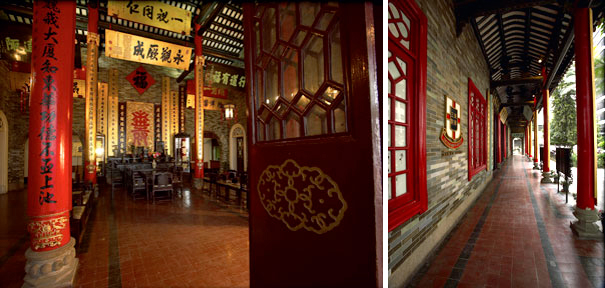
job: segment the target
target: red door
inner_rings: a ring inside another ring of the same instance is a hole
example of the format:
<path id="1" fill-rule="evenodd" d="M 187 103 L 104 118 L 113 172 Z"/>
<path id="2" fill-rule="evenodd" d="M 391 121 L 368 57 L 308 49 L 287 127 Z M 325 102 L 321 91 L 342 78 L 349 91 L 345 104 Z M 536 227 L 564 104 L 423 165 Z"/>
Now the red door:
<path id="1" fill-rule="evenodd" d="M 274 3 L 252 4 L 244 4 L 246 77 L 248 84 L 250 163 L 250 282 L 252 287 L 376 287 L 382 277 L 381 264 L 382 202 L 379 111 L 376 75 L 377 71 L 373 34 L 374 30 L 373 7 L 369 4 Z"/>

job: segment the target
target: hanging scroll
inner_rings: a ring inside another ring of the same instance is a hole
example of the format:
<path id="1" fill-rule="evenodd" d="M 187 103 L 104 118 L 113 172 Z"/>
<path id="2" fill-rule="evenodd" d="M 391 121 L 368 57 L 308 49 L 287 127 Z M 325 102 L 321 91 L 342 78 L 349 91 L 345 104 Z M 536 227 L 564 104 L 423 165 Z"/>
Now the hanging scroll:
<path id="1" fill-rule="evenodd" d="M 114 156 L 121 155 L 118 153 L 125 153 L 126 151 L 120 146 L 119 137 L 119 126 L 118 97 L 118 71 L 116 68 L 108 69 L 108 78 L 109 108 L 109 116 L 108 122 L 109 134 L 107 139 L 109 151 L 109 155 Z"/>
<path id="2" fill-rule="evenodd" d="M 162 112 L 161 105 L 157 104 L 154 104 L 154 142 L 155 146 L 154 147 L 154 151 L 160 152 L 161 148 L 157 146 L 157 143 L 162 141 Z"/>
<path id="3" fill-rule="evenodd" d="M 108 100 L 108 126 L 107 124 L 108 132 L 107 140 L 108 156 L 115 156 L 119 155 L 118 136 L 119 138 L 118 127 L 118 97 L 114 97 L 110 96 Z"/>
<path id="4" fill-rule="evenodd" d="M 125 153 L 130 153 L 131 151 L 126 150 L 126 110 L 127 106 L 125 102 L 119 102 L 118 105 L 118 143 L 119 149 Z"/>
<path id="5" fill-rule="evenodd" d="M 172 135 L 173 136 L 179 132 L 179 101 L 178 92 L 176 91 L 171 91 L 170 94 L 170 107 L 171 111 L 170 114 L 171 135 L 170 139 L 172 139 Z"/>
<path id="6" fill-rule="evenodd" d="M 108 106 L 108 83 L 98 83 L 98 88 L 97 111 L 97 132 L 108 136 L 107 132 Z"/>
<path id="7" fill-rule="evenodd" d="M 179 112 L 178 110 L 179 116 L 178 124 L 179 128 L 179 132 L 184 133 L 185 131 L 185 112 L 187 96 L 186 93 L 186 86 L 184 85 L 180 85 L 179 87 L 178 98 L 179 102 L 178 106 Z"/>
<path id="8" fill-rule="evenodd" d="M 105 53 L 107 57 L 137 62 L 174 68 L 184 70 L 188 70 L 189 66 L 189 62 L 191 58 L 192 48 L 178 45 L 143 37 L 119 32 L 107 29 L 105 32 Z"/>
<path id="9" fill-rule="evenodd" d="M 170 119 L 171 121 L 170 113 L 171 109 L 170 108 L 170 77 L 162 77 L 162 107 L 161 111 L 162 115 L 161 120 L 162 118 L 162 141 L 164 142 L 164 146 L 168 154 L 172 156 L 171 149 L 172 146 L 171 141 L 171 130 Z"/>
<path id="10" fill-rule="evenodd" d="M 185 35 L 189 35 L 191 28 L 191 12 L 159 1 L 134 1 L 108 1 L 108 15 L 159 28 Z"/>
<path id="11" fill-rule="evenodd" d="M 85 85 L 86 81 L 84 80 L 78 79 L 74 79 L 73 92 L 73 97 L 76 98 L 84 98 L 85 90 Z"/>

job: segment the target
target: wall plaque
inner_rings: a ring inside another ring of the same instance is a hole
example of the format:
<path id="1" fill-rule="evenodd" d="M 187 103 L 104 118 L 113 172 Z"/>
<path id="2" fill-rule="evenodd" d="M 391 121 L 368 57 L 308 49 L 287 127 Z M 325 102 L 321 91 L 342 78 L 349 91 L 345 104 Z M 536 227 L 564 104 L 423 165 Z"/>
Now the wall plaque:
<path id="1" fill-rule="evenodd" d="M 440 136 L 440 139 L 445 146 L 451 149 L 457 148 L 461 146 L 463 142 L 463 136 L 462 138 L 460 119 L 462 113 L 460 104 L 450 98 L 446 94 L 445 99 L 445 106 L 444 123 L 444 127 Z"/>
<path id="2" fill-rule="evenodd" d="M 108 15 L 159 28 L 185 35 L 189 35 L 191 28 L 191 12 L 159 1 L 108 1 Z"/>
<path id="3" fill-rule="evenodd" d="M 142 63 L 156 65 L 185 70 L 188 70 L 191 57 L 193 51 L 192 48 L 147 38 L 106 29 L 105 32 L 105 55 L 108 57 Z"/>

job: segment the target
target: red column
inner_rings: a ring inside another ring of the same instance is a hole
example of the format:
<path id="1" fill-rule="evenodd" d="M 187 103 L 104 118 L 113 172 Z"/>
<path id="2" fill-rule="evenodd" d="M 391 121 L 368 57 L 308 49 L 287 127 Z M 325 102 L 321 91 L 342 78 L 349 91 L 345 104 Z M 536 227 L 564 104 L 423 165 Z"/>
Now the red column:
<path id="1" fill-rule="evenodd" d="M 543 130 L 544 146 L 543 172 L 546 173 L 550 172 L 549 165 L 550 160 L 549 145 L 549 111 L 548 107 L 549 97 L 549 91 L 545 86 L 542 90 L 543 108 L 543 118 L 544 126 Z M 546 70 L 544 66 L 542 69 L 542 74 L 544 79 L 544 83 L 547 81 Z"/>
<path id="2" fill-rule="evenodd" d="M 504 159 L 506 159 L 508 151 L 508 134 L 506 130 L 506 124 L 502 124 L 502 126 L 504 133 Z"/>
<path id="3" fill-rule="evenodd" d="M 96 169 L 96 121 L 97 106 L 98 78 L 98 46 L 99 42 L 98 29 L 98 7 L 94 1 L 90 1 L 88 7 L 88 21 L 86 73 L 86 93 L 85 118 L 86 129 L 85 150 L 84 177 L 86 183 L 97 184 Z"/>
<path id="4" fill-rule="evenodd" d="M 537 166 L 538 168 L 539 156 L 538 143 L 538 139 L 537 116 L 537 111 L 534 111 L 533 116 L 533 124 L 534 138 L 533 136 L 534 144 L 533 146 L 534 150 L 534 170 Z"/>
<path id="5" fill-rule="evenodd" d="M 500 115 L 498 115 L 497 126 L 497 134 L 496 132 L 497 138 L 496 140 L 497 144 L 497 163 L 501 163 L 502 162 L 501 149 L 501 126 Z"/>
<path id="6" fill-rule="evenodd" d="M 203 178 L 203 140 L 204 120 L 203 97 L 203 71 L 204 59 L 202 55 L 202 41 L 201 36 L 198 35 L 198 31 L 201 26 L 196 23 L 195 28 L 194 42 L 195 46 L 195 86 L 196 90 L 195 123 L 196 150 L 194 170 L 194 179 L 196 188 L 201 188 L 201 181 Z"/>
<path id="7" fill-rule="evenodd" d="M 595 137 L 596 133 L 595 120 L 595 108 L 592 57 L 592 34 L 591 23 L 592 21 L 589 8 L 577 8 L 574 13 L 574 24 L 575 40 L 574 44 L 576 67 L 576 84 L 577 132 L 577 150 L 578 168 L 577 172 L 578 176 L 577 183 L 577 208 L 584 209 L 594 209 L 596 186 L 596 144 Z"/>
<path id="8" fill-rule="evenodd" d="M 28 207 L 27 212 L 30 218 L 28 226 L 31 242 L 30 248 L 35 252 L 53 250 L 63 246 L 70 241 L 69 214 L 71 208 L 72 172 L 72 104 L 74 64 L 75 11 L 76 5 L 74 1 L 59 1 L 55 3 L 50 2 L 34 1 L 33 10 L 32 43 L 32 68 L 33 86 L 30 101 L 28 179 Z"/>

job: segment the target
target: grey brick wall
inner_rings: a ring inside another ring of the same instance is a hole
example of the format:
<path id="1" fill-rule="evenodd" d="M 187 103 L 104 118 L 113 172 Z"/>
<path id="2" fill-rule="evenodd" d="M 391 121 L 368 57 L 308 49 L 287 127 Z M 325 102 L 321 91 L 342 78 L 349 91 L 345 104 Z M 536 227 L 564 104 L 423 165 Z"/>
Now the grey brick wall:
<path id="1" fill-rule="evenodd" d="M 10 89 L 10 82 L 9 78 L 10 64 L 5 60 L 0 60 L 0 87 L 0 109 L 6 116 L 8 123 L 9 132 L 8 137 L 8 190 L 13 190 L 23 188 L 24 162 L 24 147 L 27 137 L 29 122 L 29 113 L 22 114 L 20 111 L 20 97 L 18 93 Z"/>
<path id="2" fill-rule="evenodd" d="M 407 258 L 428 238 L 433 236 L 432 232 L 441 224 L 444 219 L 463 203 L 470 200 L 469 195 L 491 179 L 491 172 L 483 171 L 474 176 L 472 180 L 468 182 L 468 78 L 470 77 L 485 98 L 489 85 L 489 70 L 471 27 L 467 25 L 459 36 L 456 36 L 454 8 L 452 0 L 438 0 L 424 1 L 416 0 L 427 18 L 428 31 L 427 44 L 427 134 L 427 175 L 428 211 L 414 217 L 388 233 L 388 268 L 390 277 L 398 272 L 398 268 L 405 264 Z M 461 121 L 464 144 L 457 149 L 460 153 L 443 157 L 441 152 L 450 150 L 441 143 L 439 136 L 444 125 L 445 94 L 461 105 L 462 110 Z M 492 146 L 490 136 L 488 146 Z M 491 150 L 487 153 L 491 156 Z"/>

